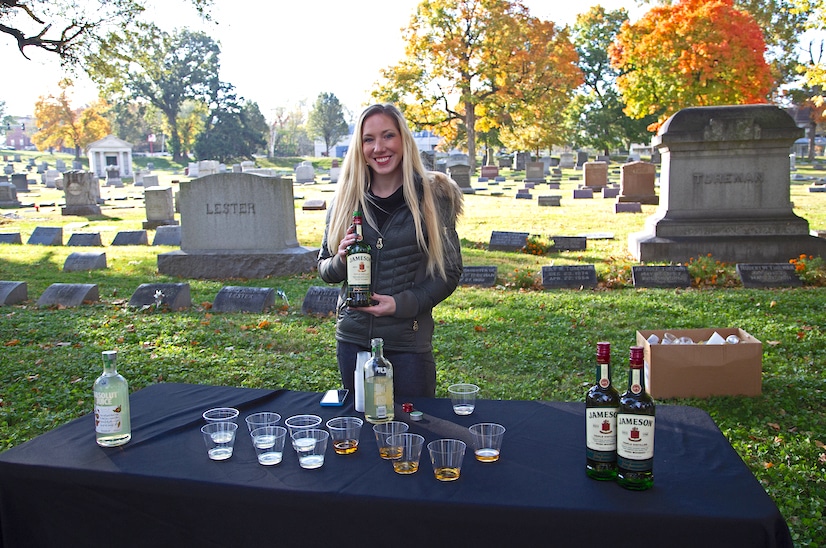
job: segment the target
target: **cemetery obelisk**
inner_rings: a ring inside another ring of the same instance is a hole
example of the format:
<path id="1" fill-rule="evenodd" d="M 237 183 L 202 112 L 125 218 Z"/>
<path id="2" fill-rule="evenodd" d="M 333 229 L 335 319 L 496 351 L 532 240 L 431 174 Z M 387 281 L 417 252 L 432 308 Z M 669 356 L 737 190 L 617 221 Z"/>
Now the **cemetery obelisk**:
<path id="1" fill-rule="evenodd" d="M 667 119 L 653 143 L 662 154 L 660 202 L 656 213 L 648 218 L 643 231 L 629 235 L 629 251 L 641 262 L 682 261 L 709 254 L 723 262 L 784 263 L 802 253 L 826 257 L 826 239 L 810 235 L 808 222 L 794 213 L 790 195 L 789 149 L 802 132 L 788 113 L 772 104 L 686 108 Z"/>

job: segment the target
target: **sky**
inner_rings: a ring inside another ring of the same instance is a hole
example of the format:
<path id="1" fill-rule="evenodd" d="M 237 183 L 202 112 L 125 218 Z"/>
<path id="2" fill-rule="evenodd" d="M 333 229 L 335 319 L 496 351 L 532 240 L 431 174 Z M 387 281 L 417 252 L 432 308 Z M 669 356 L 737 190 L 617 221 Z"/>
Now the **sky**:
<path id="1" fill-rule="evenodd" d="M 151 0 L 149 17 L 167 31 L 188 27 L 194 30 L 203 30 L 220 44 L 221 80 L 232 84 L 240 97 L 257 102 L 266 119 L 272 120 L 274 110 L 279 107 L 291 108 L 304 99 L 309 110 L 319 93 L 332 92 L 355 117 L 370 100 L 369 91 L 380 78 L 380 70 L 398 63 L 405 56 L 401 29 L 407 26 L 419 0 L 315 0 L 293 1 L 271 0 L 215 0 L 211 13 L 218 25 L 201 23 L 195 11 L 182 0 Z M 35 102 L 42 96 L 59 93 L 58 82 L 63 76 L 55 55 L 26 49 L 32 60 L 28 61 L 19 53 L 14 42 L 4 34 L 0 34 L 0 57 L 2 61 L 4 85 L 0 86 L 0 101 L 5 101 L 7 114 L 21 116 L 33 114 Z M 634 21 L 645 11 L 632 0 L 582 0 L 578 2 L 561 2 L 557 0 L 522 0 L 533 16 L 562 25 L 573 25 L 577 15 L 598 4 L 609 10 L 625 7 Z M 75 76 L 74 106 L 87 104 L 96 98 L 96 89 L 82 77 Z"/>

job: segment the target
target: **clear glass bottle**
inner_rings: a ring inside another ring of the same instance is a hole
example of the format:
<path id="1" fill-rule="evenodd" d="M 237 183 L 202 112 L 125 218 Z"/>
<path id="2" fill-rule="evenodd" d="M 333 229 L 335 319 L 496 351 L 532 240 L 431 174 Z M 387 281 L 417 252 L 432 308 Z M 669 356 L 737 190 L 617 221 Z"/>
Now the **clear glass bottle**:
<path id="1" fill-rule="evenodd" d="M 348 290 L 346 304 L 350 307 L 366 307 L 371 305 L 371 246 L 364 241 L 362 232 L 363 218 L 360 210 L 355 210 L 353 214 L 353 223 L 357 237 L 356 241 L 346 249 L 347 278 Z"/>
<path id="2" fill-rule="evenodd" d="M 630 365 L 627 391 L 620 396 L 620 406 L 617 418 L 617 482 L 623 487 L 634 490 L 644 490 L 652 487 L 654 479 L 653 468 L 655 426 L 655 405 L 653 399 L 646 393 L 643 368 L 643 346 L 631 346 L 630 351 Z"/>
<path id="3" fill-rule="evenodd" d="M 611 383 L 610 342 L 597 342 L 596 377 L 595 383 L 588 391 L 585 398 L 586 410 L 586 474 L 593 479 L 602 480 L 614 480 L 617 475 L 616 455 L 617 439 L 617 414 L 619 406 L 619 393 Z"/>
<path id="4" fill-rule="evenodd" d="M 102 355 L 103 359 L 103 372 L 94 383 L 94 411 L 96 440 L 99 446 L 112 447 L 126 444 L 131 438 L 131 430 L 128 383 L 124 377 L 116 371 L 117 351 L 103 351 Z"/>
<path id="5" fill-rule="evenodd" d="M 364 364 L 364 381 L 365 419 L 369 422 L 375 424 L 392 421 L 394 417 L 393 370 L 391 362 L 383 356 L 383 338 L 375 338 L 371 340 L 372 354 L 369 360 Z"/>

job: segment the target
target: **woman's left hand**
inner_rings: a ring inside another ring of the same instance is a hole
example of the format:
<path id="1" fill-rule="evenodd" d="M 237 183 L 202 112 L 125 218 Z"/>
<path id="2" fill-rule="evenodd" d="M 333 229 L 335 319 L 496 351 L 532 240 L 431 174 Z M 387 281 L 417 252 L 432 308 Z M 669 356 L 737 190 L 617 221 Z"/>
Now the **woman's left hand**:
<path id="1" fill-rule="evenodd" d="M 378 317 L 381 316 L 392 316 L 396 310 L 396 305 L 395 300 L 392 296 L 377 294 L 373 294 L 370 299 L 377 303 L 367 307 L 359 308 L 358 310 Z"/>

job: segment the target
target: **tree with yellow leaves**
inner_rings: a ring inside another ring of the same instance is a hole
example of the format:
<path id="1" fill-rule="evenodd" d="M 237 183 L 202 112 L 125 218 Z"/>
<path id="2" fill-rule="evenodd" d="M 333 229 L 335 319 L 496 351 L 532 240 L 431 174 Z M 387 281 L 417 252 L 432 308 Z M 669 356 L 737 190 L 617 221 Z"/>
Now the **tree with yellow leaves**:
<path id="1" fill-rule="evenodd" d="M 32 137 L 32 141 L 40 151 L 53 147 L 59 148 L 66 147 L 75 149 L 75 157 L 79 159 L 81 150 L 89 144 L 102 138 L 109 134 L 111 130 L 110 122 L 100 113 L 106 108 L 105 102 L 99 101 L 89 107 L 73 108 L 71 104 L 71 91 L 73 87 L 73 81 L 67 78 L 58 82 L 61 91 L 57 97 L 51 95 L 39 98 L 35 105 L 35 120 L 38 130 Z"/>
<path id="2" fill-rule="evenodd" d="M 751 15 L 735 7 L 732 0 L 681 0 L 673 4 L 654 7 L 637 22 L 624 24 L 610 53 L 613 66 L 621 72 L 616 82 L 626 102 L 625 112 L 634 119 L 656 114 L 658 120 L 648 128 L 654 131 L 671 115 L 686 107 L 734 104 L 766 103 L 773 84 L 770 68 L 764 57 L 765 43 L 759 26 Z"/>

